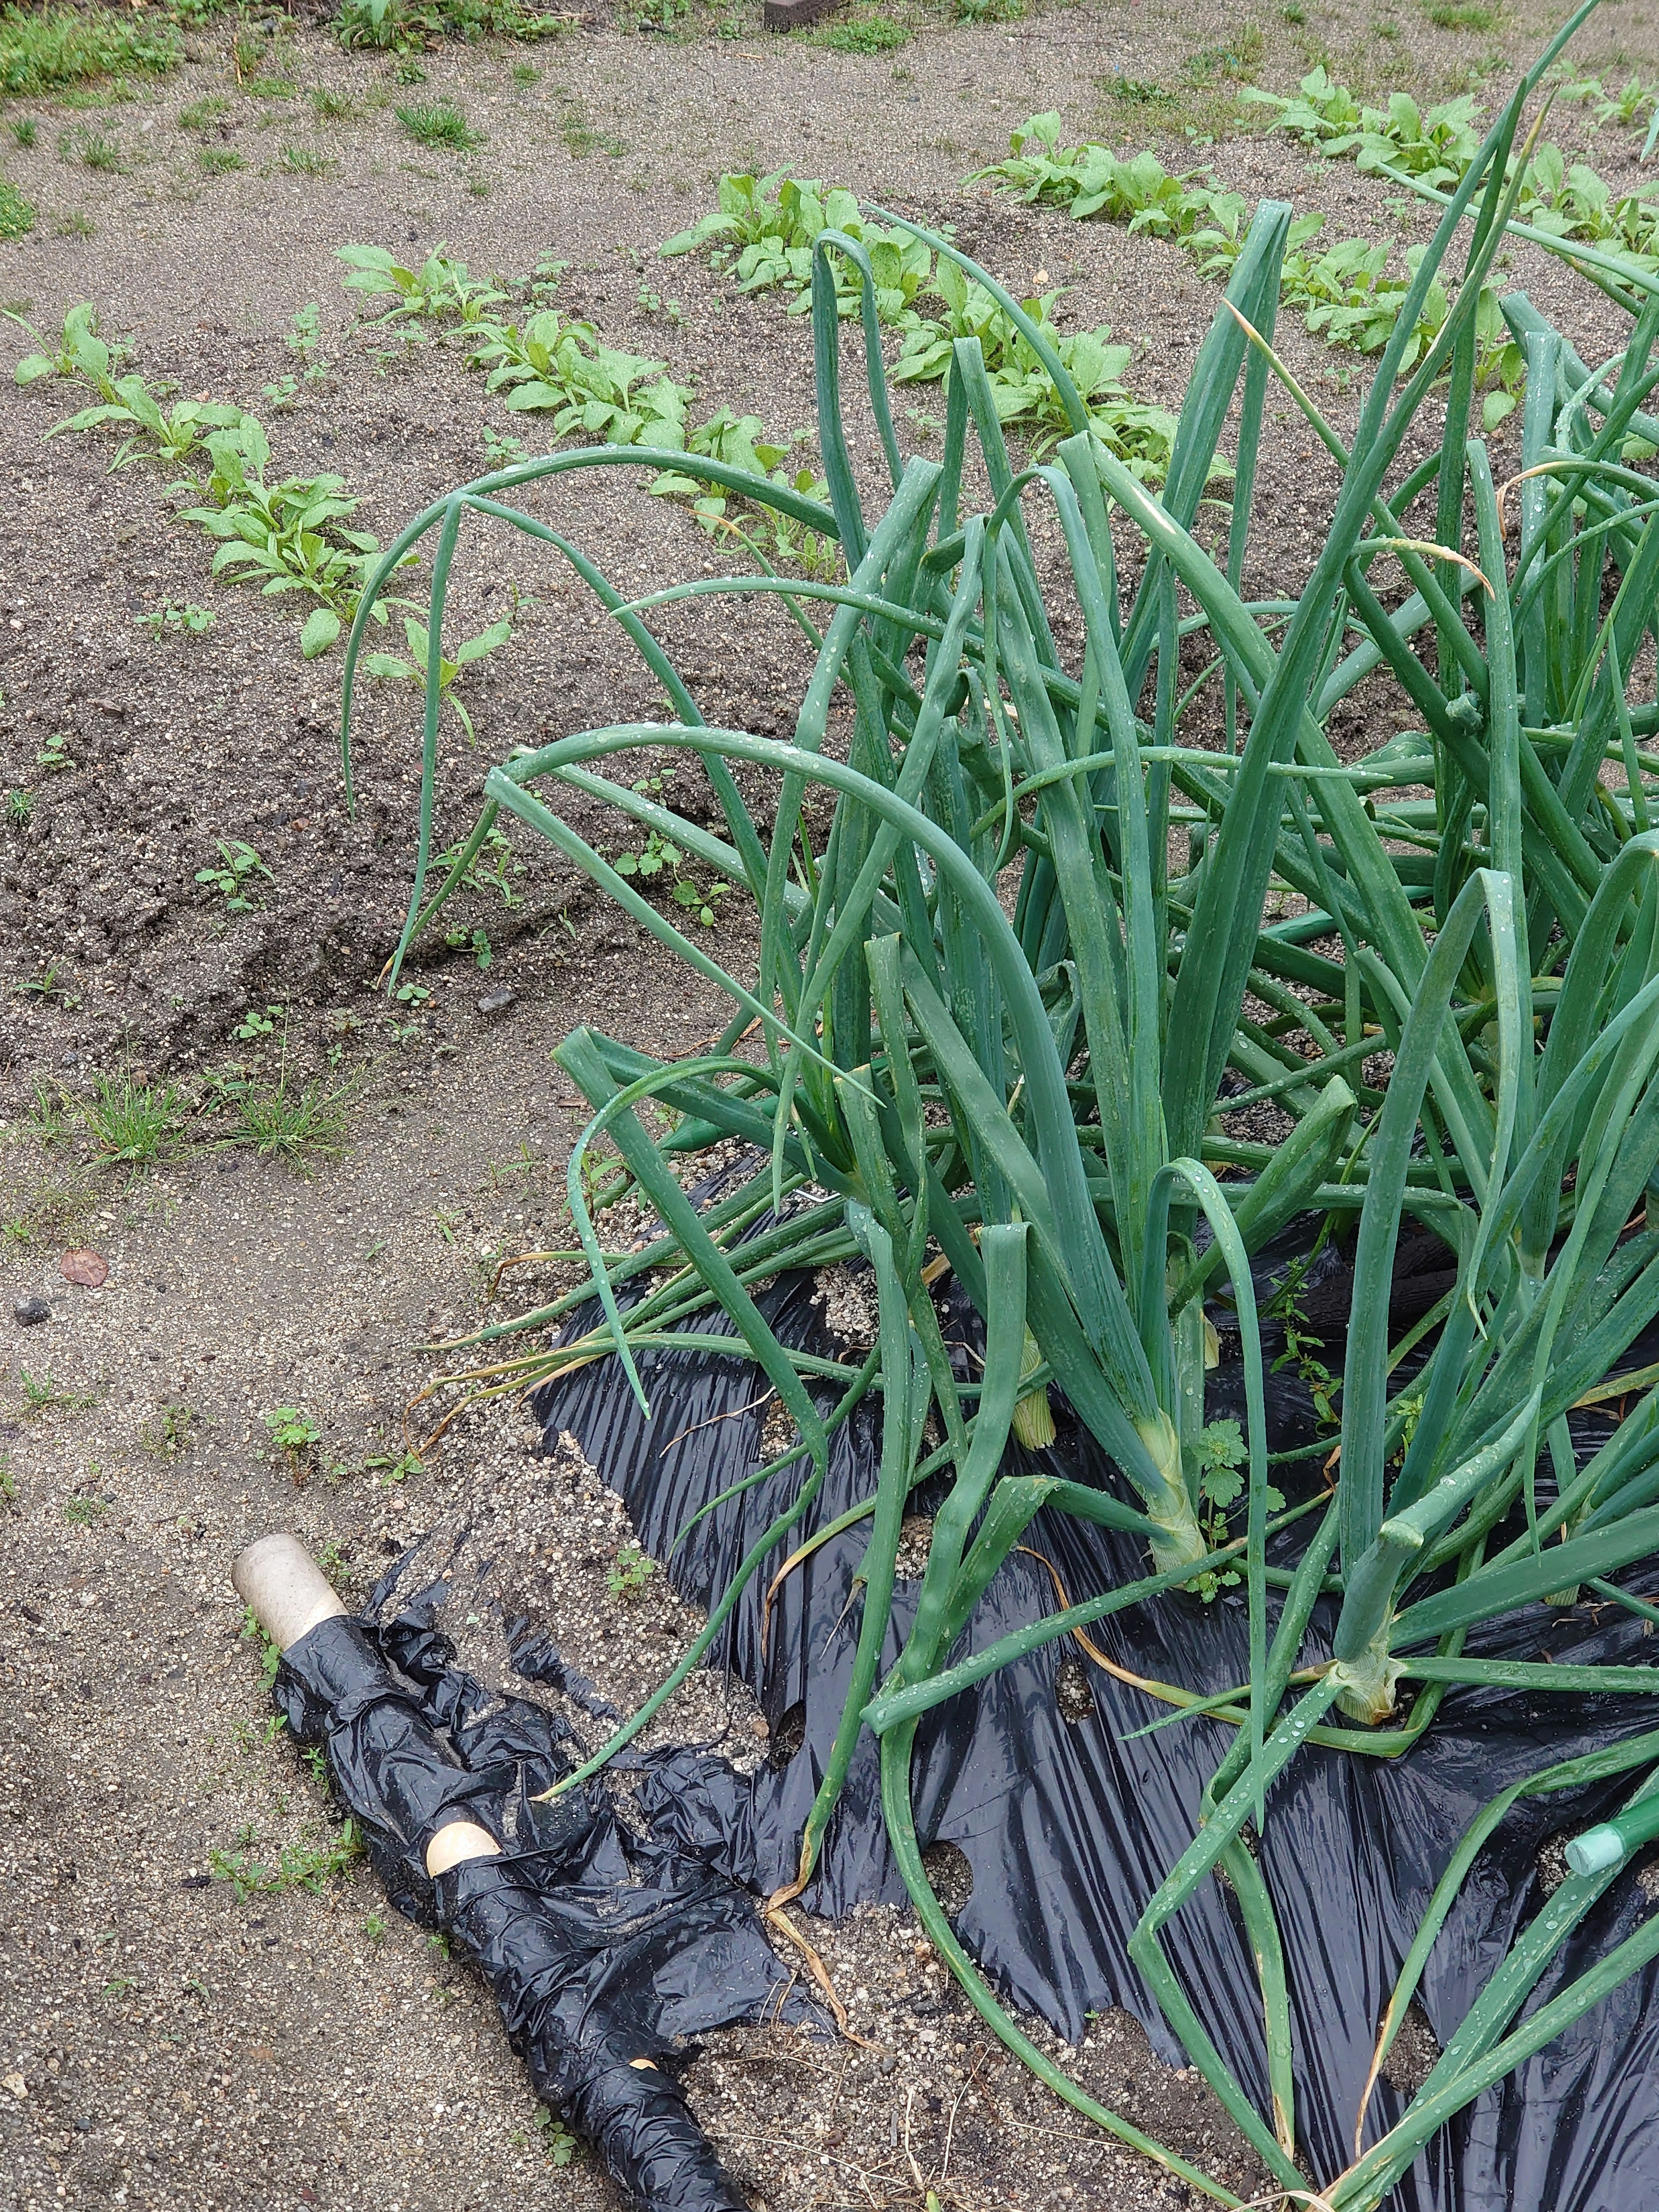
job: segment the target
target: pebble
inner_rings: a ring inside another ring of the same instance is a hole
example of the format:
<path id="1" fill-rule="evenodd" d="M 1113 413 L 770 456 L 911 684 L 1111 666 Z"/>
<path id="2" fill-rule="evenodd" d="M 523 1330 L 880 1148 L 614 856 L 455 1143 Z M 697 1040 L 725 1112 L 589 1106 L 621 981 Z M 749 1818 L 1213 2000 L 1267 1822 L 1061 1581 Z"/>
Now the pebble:
<path id="1" fill-rule="evenodd" d="M 514 1002 L 516 994 L 511 988 L 503 987 L 483 995 L 477 1002 L 477 1010 L 480 1015 L 489 1016 L 503 1012 Z"/>
<path id="2" fill-rule="evenodd" d="M 51 1306 L 44 1297 L 35 1296 L 17 1300 L 13 1306 L 14 1319 L 21 1326 L 36 1325 L 48 1322 L 51 1315 Z"/>

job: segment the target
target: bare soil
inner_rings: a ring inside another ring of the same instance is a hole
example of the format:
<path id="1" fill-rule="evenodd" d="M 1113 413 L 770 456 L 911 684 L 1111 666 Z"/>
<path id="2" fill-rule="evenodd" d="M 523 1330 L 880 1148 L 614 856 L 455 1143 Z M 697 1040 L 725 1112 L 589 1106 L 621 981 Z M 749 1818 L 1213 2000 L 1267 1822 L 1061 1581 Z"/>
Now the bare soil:
<path id="1" fill-rule="evenodd" d="M 330 1844 L 338 1811 L 280 1739 L 228 1578 L 238 1547 L 272 1527 L 295 1528 L 359 1595 L 410 1537 L 489 1519 L 566 1655 L 624 1711 L 665 1672 L 696 1625 L 659 1574 L 629 1603 L 606 1583 L 626 1529 L 601 1469 L 532 1456 L 534 1429 L 510 1399 L 464 1420 L 419 1471 L 400 1471 L 409 1401 L 441 1364 L 422 1347 L 509 1310 L 489 1291 L 499 1256 L 568 1243 L 562 1164 L 580 1121 L 550 1050 L 579 1022 L 668 1053 L 718 1030 L 725 1008 L 547 848 L 515 838 L 511 903 L 480 890 L 456 910 L 492 954 L 426 945 L 401 1006 L 375 993 L 410 891 L 420 736 L 405 688 L 367 686 L 356 735 L 356 816 L 340 782 L 338 657 L 301 662 L 296 604 L 210 580 L 208 541 L 174 518 L 153 464 L 107 473 L 111 441 L 41 435 L 73 403 L 51 382 L 0 400 L 10 491 L 0 517 L 0 755 L 27 817 L 0 823 L 0 1314 L 44 1298 L 45 1322 L 9 1320 L 0 1431 L 0 2172 L 23 2212 L 121 2204 L 204 2212 L 306 2204 L 381 2212 L 617 2202 L 589 2163 L 562 2163 L 486 1997 L 385 1903 L 361 1867 L 240 1902 L 213 1864 Z M 148 374 L 263 414 L 279 473 L 338 472 L 381 536 L 486 464 L 484 429 L 534 438 L 444 346 L 392 349 L 355 327 L 334 250 L 349 240 L 453 252 L 479 273 L 567 260 L 558 304 L 696 385 L 696 412 L 726 403 L 790 432 L 812 421 L 806 326 L 656 245 L 704 209 L 720 169 L 790 165 L 942 222 L 1007 281 L 1069 284 L 1066 313 L 1135 343 L 1134 388 L 1175 404 L 1214 299 L 1174 248 L 963 189 L 1033 110 L 1328 212 L 1328 231 L 1422 234 L 1372 182 L 1258 136 L 1209 137 L 1229 106 L 1192 69 L 1220 30 L 1191 6 L 1130 0 L 975 28 L 929 24 L 900 52 L 863 58 L 762 35 L 648 39 L 596 23 L 551 45 L 433 53 L 421 92 L 309 30 L 293 42 L 294 99 L 251 99 L 228 63 L 228 31 L 196 36 L 176 77 L 103 111 L 14 103 L 39 132 L 6 166 L 42 213 L 32 236 L 0 248 L 0 290 L 43 331 L 89 298 Z M 906 1917 L 874 1911 L 813 1934 L 864 2042 L 836 2045 L 745 2029 L 712 2038 L 690 2072 L 695 2106 L 757 2206 L 1117 2211 L 1200 2201 L 1047 2098 L 988 2035 Z M 446 724 L 440 837 L 469 827 L 483 768 L 515 744 L 655 713 L 659 694 L 569 570 L 524 539 L 477 526 L 457 565 L 456 635 L 512 613 L 514 642 L 464 681 L 479 742 Z M 1362 90 L 1500 88 L 1544 23 L 1525 5 L 1483 31 L 1436 30 L 1415 8 L 1262 12 L 1256 80 L 1282 88 L 1320 57 Z M 699 599 L 654 619 L 708 720 L 787 732 L 810 661 L 800 634 L 761 601 Z M 1198 2077 L 1158 2066 L 1135 2023 L 1113 2013 L 1060 2059 L 1105 2103 L 1250 2195 L 1251 2162 Z M 684 512 L 613 471 L 561 478 L 535 505 L 631 592 L 714 569 L 715 554 Z M 350 1084 L 348 1151 L 300 1173 L 223 1144 L 207 1079 Z M 1337 478 L 1288 409 L 1268 424 L 1252 586 L 1279 590 L 1307 564 Z M 179 1127 L 158 1165 L 131 1173 L 100 1158 L 81 1116 L 101 1079 L 178 1085 Z M 759 1756 L 758 1715 L 712 1675 L 691 1683 L 661 1726 Z M 1516 249 L 1513 271 L 1595 357 L 1617 325 L 1553 266 Z M 1352 426 L 1360 368 L 1285 320 L 1283 349 L 1341 429 Z M 449 93 L 488 139 L 465 158 L 413 147 L 392 107 Z M 261 389 L 295 367 L 284 333 L 314 301 L 332 373 L 276 411 Z M 1581 60 L 1652 69 L 1647 11 L 1626 0 L 1595 19 Z M 223 838 L 252 843 L 270 872 L 243 914 L 198 879 Z M 223 99 L 210 136 L 248 166 L 208 176 L 179 110 Z M 265 1414 L 284 1407 L 314 1416 L 322 1440 L 292 1462 L 271 1445 Z M 1339 735 L 1356 752 L 1400 726 L 1395 700 L 1377 690 Z M 135 620 L 167 601 L 212 606 L 206 633 L 153 636 Z M 59 157 L 60 135 L 91 127 L 116 140 L 120 169 Z M 717 922 L 720 957 L 742 968 L 752 919 L 733 898 Z M 1635 173 L 1629 135 L 1604 131 L 1592 158 L 1621 185 Z M 102 1288 L 66 1282 L 60 1255 L 86 1246 L 109 1261 Z M 608 853 L 627 841 L 579 803 L 569 817 Z M 321 123 L 303 95 L 324 86 L 353 112 Z M 1577 109 L 1553 118 L 1563 143 L 1586 143 Z M 707 807 L 666 759 L 672 802 Z M 318 174 L 283 167 L 288 147 L 333 164 Z M 500 1667 L 480 1615 L 476 1663 Z"/>

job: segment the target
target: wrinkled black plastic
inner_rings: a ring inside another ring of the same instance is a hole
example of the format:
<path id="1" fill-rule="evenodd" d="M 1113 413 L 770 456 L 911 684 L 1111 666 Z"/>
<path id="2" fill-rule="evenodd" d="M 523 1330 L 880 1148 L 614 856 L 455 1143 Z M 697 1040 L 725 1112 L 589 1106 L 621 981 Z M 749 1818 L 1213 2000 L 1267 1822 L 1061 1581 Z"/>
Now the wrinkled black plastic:
<path id="1" fill-rule="evenodd" d="M 924 1717 L 912 1777 L 921 1836 L 959 1845 L 973 1869 L 973 1891 L 955 1926 L 1005 1995 L 1075 2039 L 1090 2009 L 1120 2003 L 1139 2015 L 1166 2058 L 1182 2056 L 1127 1955 L 1127 1939 L 1151 1893 L 1195 1833 L 1200 1790 L 1231 1737 L 1224 1724 L 1203 1718 L 1133 1735 L 1170 1709 L 1091 1665 L 1091 1713 L 1067 1719 L 1055 1690 L 1077 1648 L 1055 1643 Z M 1553 1762 L 1659 1724 L 1659 1700 L 1452 1690 L 1414 1753 L 1395 1762 L 1311 1747 L 1300 1754 L 1269 1798 L 1260 1855 L 1284 1933 L 1295 2013 L 1298 2131 L 1320 2180 L 1346 2167 L 1380 2013 L 1438 1877 L 1468 1823 L 1504 1786 Z M 1650 1966 L 1441 2133 L 1389 2201 L 1391 2212 L 1622 2212 L 1659 2203 L 1659 1969 Z M 860 1614 L 851 1589 L 867 1538 L 863 1523 L 823 1545 L 778 1588 L 763 1644 L 764 1571 L 735 1611 L 712 1656 L 754 1686 L 777 1741 L 800 1747 L 750 1781 L 690 1752 L 653 1762 L 640 1802 L 659 1828 L 763 1893 L 788 1877 L 847 1687 Z M 614 1362 L 591 1366 L 544 1391 L 538 1406 L 550 1437 L 568 1429 L 626 1503 L 641 1541 L 689 1598 L 708 1604 L 803 1477 L 795 1468 L 720 1507 L 670 1552 L 691 1515 L 763 1458 L 753 1368 L 706 1354 L 641 1355 L 652 1419 L 642 1417 Z M 1605 1814 L 1633 1784 L 1629 1779 L 1516 1804 L 1481 1855 L 1433 1952 L 1419 2000 L 1443 2045 L 1542 1897 L 1539 1846 Z M 1135 1540 L 1045 1510 L 992 1583 L 955 1657 L 1056 1609 L 1056 1575 L 1069 1601 L 1085 1599 L 1146 1571 Z M 1166 1929 L 1165 1947 L 1200 2017 L 1260 2106 L 1267 2104 L 1258 1985 L 1230 1893 L 1210 1882 Z M 1203 1692 L 1247 1678 L 1245 1612 L 1235 1591 L 1210 1604 L 1182 1595 L 1115 1616 L 1091 1632 L 1108 1656 L 1133 1672 Z M 880 1814 L 873 1745 L 863 1737 L 806 1905 L 840 1916 L 861 1899 L 902 1898 Z M 1642 1622 L 1612 1607 L 1522 1613 L 1469 1637 L 1471 1655 L 1645 1662 L 1656 1653 Z M 1529 2010 L 1599 1958 L 1649 1911 L 1639 1863 L 1624 1871 L 1553 1964 Z M 792 1545 L 874 1491 L 879 1417 L 866 1405 L 836 1435 L 827 1482 Z M 1027 1466 L 1115 1489 L 1115 1470 L 1059 1404 L 1056 1445 Z M 785 1340 L 830 1352 L 806 1280 L 776 1284 L 762 1302 Z M 1319 1434 L 1312 1398 L 1292 1370 L 1273 1376 L 1277 1449 Z M 1328 1364 L 1340 1373 L 1349 1271 L 1328 1247 L 1309 1289 L 1324 1294 Z M 1426 1310 L 1444 1255 L 1431 1242 L 1395 1281 L 1401 1310 Z M 1243 1412 L 1240 1369 L 1224 1361 L 1213 1379 L 1211 1413 Z M 1399 2117 L 1407 2100 L 1384 2080 L 1370 2103 L 1367 2142 Z M 908 1631 L 918 1585 L 898 1587 L 885 1664 Z M 1282 1473 L 1293 1496 L 1316 1483 L 1322 1454 Z M 973 1340 L 972 1316 L 955 1314 L 946 1339 Z M 1583 1449 L 1607 1433 L 1588 1424 Z"/>
<path id="2" fill-rule="evenodd" d="M 446 1932 L 490 1984 L 511 2040 L 540 2092 L 599 2149 L 610 2172 L 645 2212 L 747 2212 L 686 2105 L 672 2069 L 696 2031 L 777 2009 L 786 1978 L 762 1935 L 750 1899 L 726 1876 L 665 1836 L 624 1830 L 598 1786 L 538 1804 L 537 1795 L 573 1768 L 561 1723 L 527 1700 L 497 1698 L 454 1664 L 451 1646 L 428 1624 L 441 1588 L 392 1620 L 331 1619 L 312 1630 L 284 1655 L 274 1693 L 296 1737 L 324 1744 L 333 1784 L 362 1826 L 369 1856 L 398 1909 Z M 432 1882 L 423 1856 L 432 1835 L 459 1818 L 476 1821 L 501 1844 L 504 1856 L 465 1863 Z"/>

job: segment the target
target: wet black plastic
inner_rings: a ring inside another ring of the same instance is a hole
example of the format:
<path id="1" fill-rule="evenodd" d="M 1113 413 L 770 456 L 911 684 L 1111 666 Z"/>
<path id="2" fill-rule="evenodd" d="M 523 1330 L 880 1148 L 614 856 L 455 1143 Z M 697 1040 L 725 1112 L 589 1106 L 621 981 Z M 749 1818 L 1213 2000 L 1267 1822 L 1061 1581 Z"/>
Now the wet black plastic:
<path id="1" fill-rule="evenodd" d="M 1000 1673 L 922 1719 L 912 1771 L 920 1832 L 967 1855 L 974 1887 L 954 1925 L 1004 1994 L 1075 2040 L 1090 2010 L 1119 2003 L 1140 2016 L 1164 2057 L 1183 2057 L 1127 1955 L 1127 1940 L 1147 1899 L 1195 1832 L 1200 1793 L 1231 1736 L 1225 1724 L 1201 1718 L 1133 1735 L 1170 1708 L 1089 1665 L 1090 1712 L 1055 1693 L 1077 1647 L 1062 1641 Z M 1551 1763 L 1659 1724 L 1659 1700 L 1451 1690 L 1419 1747 L 1396 1762 L 1310 1747 L 1270 1794 L 1260 1854 L 1284 1932 L 1295 2018 L 1298 2132 L 1319 2180 L 1346 2167 L 1380 2013 L 1433 1889 L 1468 1821 L 1504 1786 Z M 1659 1968 L 1650 1966 L 1442 2132 L 1388 2201 L 1390 2212 L 1612 2212 L 1659 2203 Z M 763 1893 L 788 1877 L 847 1687 L 860 1614 L 852 1588 L 867 1535 L 862 1523 L 824 1544 L 778 1587 L 763 1643 L 763 1571 L 709 1656 L 753 1686 L 777 1741 L 800 1747 L 750 1781 L 690 1753 L 655 1761 L 639 1801 L 660 1831 Z M 798 1467 L 722 1505 L 670 1552 L 691 1515 L 763 1458 L 754 1370 L 700 1352 L 640 1357 L 653 1417 L 643 1419 L 614 1362 L 597 1364 L 544 1390 L 538 1406 L 550 1438 L 568 1429 L 626 1503 L 641 1540 L 690 1599 L 708 1604 L 803 1477 Z M 1443 2045 L 1545 1893 L 1540 1846 L 1602 1815 L 1633 1785 L 1630 1778 L 1515 1805 L 1480 1856 L 1433 1952 L 1419 1999 Z M 1056 1580 L 1074 1602 L 1146 1571 L 1135 1540 L 1045 1510 L 992 1583 L 955 1657 L 1056 1609 Z M 1231 1893 L 1212 1881 L 1165 1930 L 1166 1948 L 1203 2021 L 1260 2106 L 1267 2106 L 1259 1990 Z M 1203 1692 L 1248 1677 L 1247 1628 L 1237 1592 L 1208 1605 L 1182 1595 L 1113 1617 L 1091 1632 L 1109 1657 L 1135 1673 Z M 860 1742 L 806 1905 L 830 1915 L 904 1894 L 886 1846 L 869 1736 Z M 1527 1612 L 1470 1636 L 1471 1655 L 1641 1662 L 1656 1655 L 1645 1625 L 1617 1607 Z M 1598 1959 L 1649 1911 L 1642 1862 L 1626 1869 L 1559 1956 L 1528 2010 Z M 793 1546 L 874 1491 L 879 1416 L 868 1406 L 835 1435 L 830 1476 Z M 1115 1470 L 1060 1403 L 1053 1449 L 1015 1464 L 1117 1489 Z M 785 1340 L 831 1352 L 805 1279 L 775 1284 L 762 1302 Z M 1319 1436 L 1312 1395 L 1290 1365 L 1273 1376 L 1278 1449 Z M 1347 1262 L 1328 1246 L 1309 1288 L 1325 1293 L 1326 1362 L 1340 1373 Z M 1408 2101 L 1385 2079 L 1372 2098 L 1364 2140 L 1375 2141 Z M 1212 1416 L 1242 1399 L 1239 1369 L 1225 1361 L 1213 1378 Z M 908 1630 L 918 1584 L 898 1586 L 886 1663 Z M 1316 1485 L 1322 1453 L 1279 1474 L 1293 1497 Z M 1443 1273 L 1443 1247 L 1413 1251 L 1406 1278 Z M 1432 1304 L 1426 1282 L 1396 1280 L 1400 1300 Z M 972 1341 L 972 1316 L 957 1313 L 945 1337 Z M 1226 1307 L 1211 1307 L 1228 1349 Z M 1640 1594 L 1659 1577 L 1624 1577 Z M 1589 1424 L 1583 1449 L 1607 1433 Z"/>
<path id="2" fill-rule="evenodd" d="M 490 1984 L 511 2040 L 540 2092 L 598 2148 L 610 2173 L 646 2212 L 747 2212 L 691 2114 L 672 2070 L 695 2032 L 779 2008 L 787 1978 L 762 1934 L 750 1899 L 707 1861 L 660 1834 L 623 1829 L 599 1786 L 538 1804 L 537 1795 L 573 1768 L 572 1741 L 556 1718 L 524 1699 L 495 1697 L 454 1664 L 451 1646 L 429 1626 L 442 1586 L 392 1620 L 337 1618 L 319 1624 L 284 1655 L 275 1698 L 297 1738 L 323 1743 L 333 1785 L 361 1825 L 371 1860 L 401 1911 L 443 1930 Z M 475 1821 L 501 1843 L 504 1856 L 467 1862 L 431 1881 L 423 1855 L 434 1833 L 459 1818 Z"/>

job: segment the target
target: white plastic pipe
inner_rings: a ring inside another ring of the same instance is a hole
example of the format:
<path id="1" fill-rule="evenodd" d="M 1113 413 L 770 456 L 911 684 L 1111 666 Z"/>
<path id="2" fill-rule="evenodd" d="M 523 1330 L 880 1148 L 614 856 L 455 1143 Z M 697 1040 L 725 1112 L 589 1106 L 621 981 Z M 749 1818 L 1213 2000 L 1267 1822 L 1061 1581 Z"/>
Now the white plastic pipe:
<path id="1" fill-rule="evenodd" d="M 252 1542 L 237 1558 L 232 1570 L 233 1585 L 267 1634 L 284 1652 L 323 1620 L 346 1615 L 348 1608 L 297 1537 L 286 1534 L 274 1534 Z"/>

